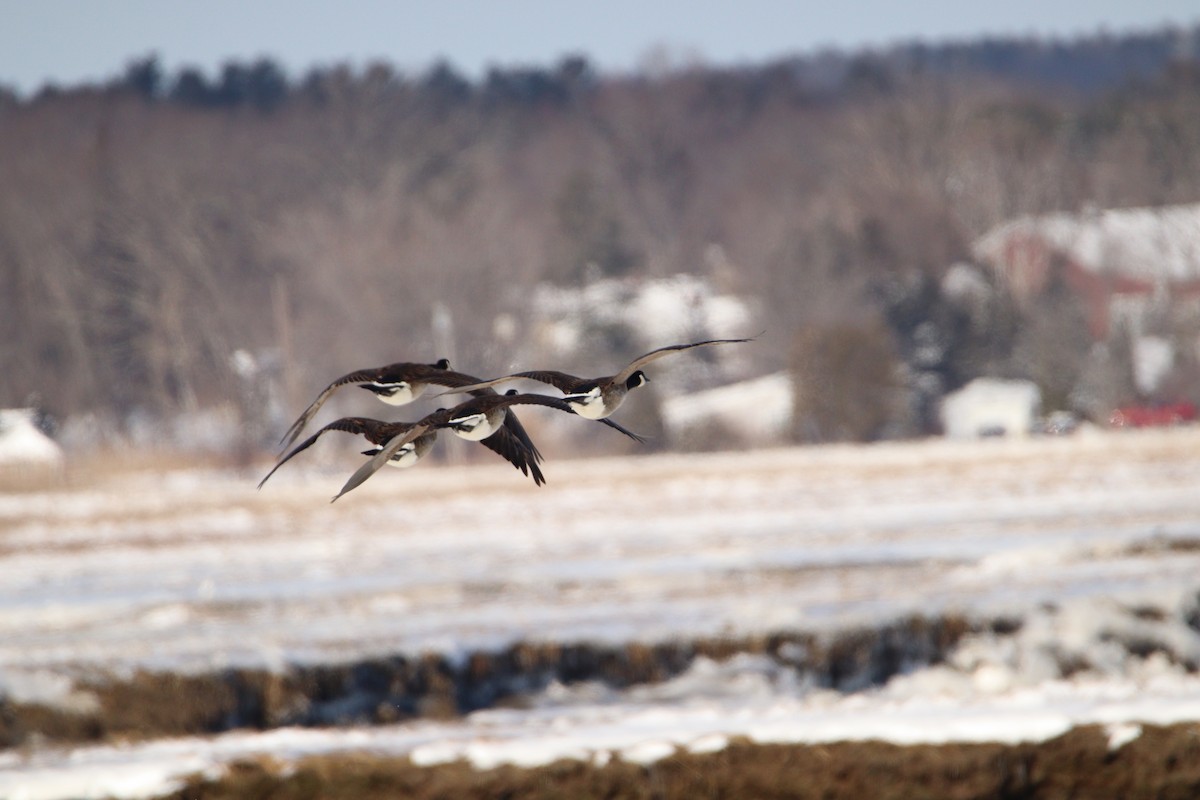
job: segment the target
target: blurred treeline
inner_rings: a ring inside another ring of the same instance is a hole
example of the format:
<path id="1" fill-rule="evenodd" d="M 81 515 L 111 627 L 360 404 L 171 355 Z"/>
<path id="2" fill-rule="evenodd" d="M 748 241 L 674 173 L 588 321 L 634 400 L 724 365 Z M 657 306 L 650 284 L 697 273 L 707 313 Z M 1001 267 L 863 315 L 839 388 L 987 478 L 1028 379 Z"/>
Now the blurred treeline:
<path id="1" fill-rule="evenodd" d="M 1001 308 L 982 331 L 945 302 L 937 286 L 950 265 L 969 259 L 969 243 L 991 227 L 1021 213 L 1200 201 L 1200 29 L 1072 41 L 994 40 L 853 54 L 830 53 L 732 69 L 665 63 L 633 75 L 598 75 L 581 56 L 544 68 L 498 69 L 472 82 L 445 63 L 411 76 L 380 63 L 363 69 L 331 67 L 292 79 L 270 60 L 229 64 L 214 78 L 192 69 L 166 75 L 153 56 L 138 60 L 106 85 L 47 88 L 29 99 L 0 93 L 0 405 L 22 404 L 35 391 L 57 416 L 96 411 L 117 422 L 133 412 L 167 415 L 220 403 L 238 391 L 231 353 L 288 346 L 307 388 L 358 366 L 441 357 L 432 308 L 443 307 L 453 322 L 458 367 L 481 373 L 510 365 L 491 335 L 498 315 L 527 320 L 529 289 L 543 280 L 568 285 L 598 276 L 704 274 L 732 293 L 759 298 L 769 345 L 745 351 L 763 373 L 820 351 L 827 371 L 844 375 L 841 394 L 879 385 L 880 365 L 940 346 L 930 370 L 950 389 L 976 374 L 1020 372 L 1012 359 L 1040 351 L 1032 336 L 1063 345 L 1062 310 L 1045 309 L 1042 324 Z M 859 365 L 842 372 L 837 358 Z"/>

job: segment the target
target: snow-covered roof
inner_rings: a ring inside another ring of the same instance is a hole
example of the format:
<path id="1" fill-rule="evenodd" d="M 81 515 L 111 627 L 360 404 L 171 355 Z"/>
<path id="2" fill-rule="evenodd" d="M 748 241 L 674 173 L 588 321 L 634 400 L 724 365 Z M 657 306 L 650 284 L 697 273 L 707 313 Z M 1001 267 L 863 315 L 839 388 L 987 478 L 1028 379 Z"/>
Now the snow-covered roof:
<path id="1" fill-rule="evenodd" d="M 709 280 L 687 273 L 652 279 L 606 279 L 595 281 L 581 287 L 564 287 L 541 283 L 534 290 L 532 309 L 537 319 L 549 333 L 543 334 L 548 344 L 560 350 L 569 351 L 579 347 L 588 329 L 616 325 L 625 325 L 647 346 L 659 346 L 696 333 L 724 337 L 745 335 L 755 316 L 755 310 L 746 299 L 717 292 Z"/>
<path id="2" fill-rule="evenodd" d="M 759 312 L 753 300 L 720 291 L 714 283 L 701 275 L 677 274 L 658 278 L 609 278 L 592 281 L 580 286 L 561 286 L 545 283 L 534 287 L 527 318 L 528 334 L 509 350 L 512 360 L 505 368 L 528 369 L 537 364 L 560 364 L 575 374 L 600 374 L 626 359 L 666 345 L 708 339 L 744 337 L 755 334 Z M 653 378 L 658 391 L 667 396 L 745 378 L 754 372 L 753 361 L 737 348 L 718 347 L 684 358 L 673 358 L 654 363 Z M 620 340 L 621 352 L 604 352 Z"/>
<path id="3" fill-rule="evenodd" d="M 1040 238 L 1083 268 L 1097 273 L 1130 277 L 1150 281 L 1187 281 L 1200 279 L 1200 204 L 1101 210 L 1078 214 L 1059 213 L 1042 216 L 1023 216 L 998 226 L 976 241 L 972 251 L 979 260 L 996 265 L 1003 263 L 1005 247 L 1015 236 Z"/>
<path id="4" fill-rule="evenodd" d="M 1041 401 L 1039 388 L 1033 382 L 1025 380 L 1008 380 L 980 377 L 960 389 L 945 396 L 942 401 L 941 414 L 946 435 L 950 438 L 969 439 L 993 433 L 1003 433 L 1007 435 L 1027 435 L 1030 431 L 1034 415 Z"/>
<path id="5" fill-rule="evenodd" d="M 29 408 L 0 409 L 0 466 L 45 465 L 52 466 L 62 463 L 64 456 L 60 446 L 43 433 L 35 424 L 36 410 Z"/>

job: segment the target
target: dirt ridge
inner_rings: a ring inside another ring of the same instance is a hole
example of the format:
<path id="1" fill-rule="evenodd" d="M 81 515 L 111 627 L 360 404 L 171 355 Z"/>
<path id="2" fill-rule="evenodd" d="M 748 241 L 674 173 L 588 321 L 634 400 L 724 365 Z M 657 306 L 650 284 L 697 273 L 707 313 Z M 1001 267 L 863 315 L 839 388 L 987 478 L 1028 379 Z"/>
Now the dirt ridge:
<path id="1" fill-rule="evenodd" d="M 1016 624 L 1004 619 L 981 624 L 954 615 L 941 617 L 918 616 L 829 635 L 792 631 L 768 635 L 612 645 L 586 643 L 521 642 L 495 652 L 476 651 L 457 661 L 440 654 L 399 654 L 340 664 L 292 665 L 280 671 L 242 668 L 195 675 L 140 670 L 128 679 L 93 679 L 75 687 L 96 699 L 94 710 L 82 714 L 43 705 L 0 700 L 0 747 L 12 748 L 33 740 L 61 742 L 95 742 L 115 737 L 132 738 L 215 733 L 242 728 L 265 730 L 278 727 L 387 724 L 414 718 L 445 719 L 504 704 L 514 704 L 556 681 L 566 684 L 596 680 L 614 688 L 665 681 L 683 672 L 700 656 L 721 662 L 740 653 L 763 654 L 796 671 L 813 686 L 849 692 L 881 684 L 900 672 L 940 662 L 964 635 L 982 630 L 1011 631 Z"/>

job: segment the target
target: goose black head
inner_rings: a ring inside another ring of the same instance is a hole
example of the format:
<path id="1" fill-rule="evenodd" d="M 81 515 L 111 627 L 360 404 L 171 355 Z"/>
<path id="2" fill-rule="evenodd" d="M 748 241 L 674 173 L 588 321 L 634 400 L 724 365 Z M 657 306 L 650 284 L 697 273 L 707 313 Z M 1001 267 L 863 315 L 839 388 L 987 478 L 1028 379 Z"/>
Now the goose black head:
<path id="1" fill-rule="evenodd" d="M 637 370 L 626 380 L 626 388 L 630 390 L 637 388 L 649 382 L 648 378 L 642 370 Z"/>
<path id="2" fill-rule="evenodd" d="M 450 361 L 446 358 L 441 358 L 433 365 L 440 370 L 450 370 Z"/>

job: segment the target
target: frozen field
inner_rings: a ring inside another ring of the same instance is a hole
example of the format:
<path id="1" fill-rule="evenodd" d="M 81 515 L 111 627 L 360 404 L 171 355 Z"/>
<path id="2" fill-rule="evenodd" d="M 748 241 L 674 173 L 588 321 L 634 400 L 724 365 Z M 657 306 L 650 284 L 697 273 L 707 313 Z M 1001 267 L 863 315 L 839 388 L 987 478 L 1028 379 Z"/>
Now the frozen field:
<path id="1" fill-rule="evenodd" d="M 74 477 L 71 488 L 0 495 L 0 688 L 11 700 L 89 709 L 89 698 L 73 681 L 97 675 L 130 676 L 137 667 L 200 674 L 235 665 L 271 669 L 431 650 L 458 658 L 524 641 L 627 643 L 793 631 L 834 632 L 920 614 L 1020 620 L 1015 633 L 969 636 L 943 664 L 918 666 L 882 685 L 838 693 L 814 687 L 778 659 L 746 654 L 720 663 L 701 658 L 672 680 L 618 691 L 595 683 L 549 686 L 518 708 L 486 709 L 457 720 L 332 729 L 282 729 L 99 747 L 28 747 L 0 754 L 0 797 L 145 796 L 169 790 L 180 777 L 258 752 L 286 760 L 312 753 L 359 749 L 408 755 L 421 764 L 464 758 L 479 765 L 544 763 L 555 758 L 653 760 L 677 748 L 718 749 L 734 734 L 760 741 L 1013 741 L 1046 738 L 1086 721 L 1110 725 L 1113 747 L 1138 733 L 1137 723 L 1200 719 L 1200 429 L 1177 429 L 1014 442 L 920 443 L 546 462 L 547 486 L 539 488 L 505 464 L 386 471 L 332 506 L 328 502 L 356 462 L 322 457 L 281 470 L 259 493 L 255 474 L 199 470 Z M 479 493 L 467 498 L 460 489 L 468 477 Z"/>

